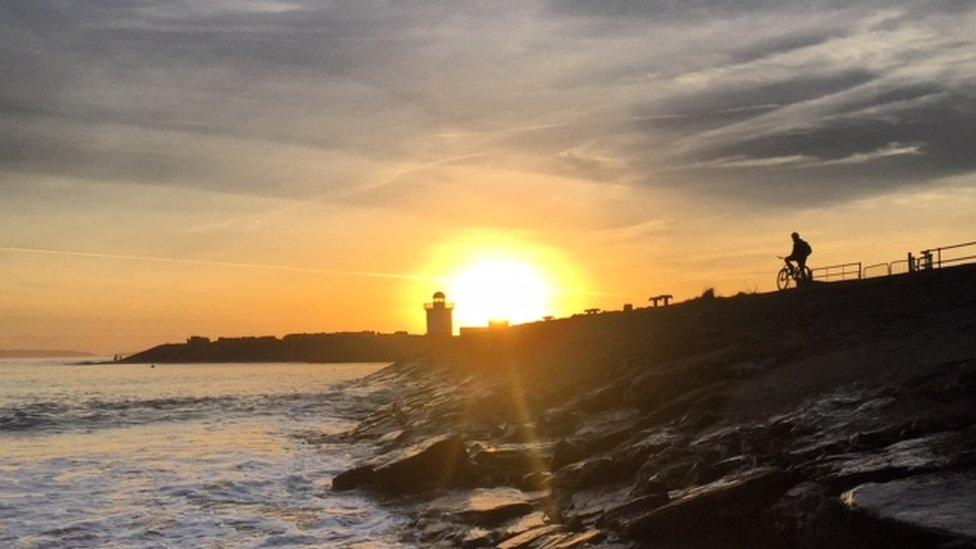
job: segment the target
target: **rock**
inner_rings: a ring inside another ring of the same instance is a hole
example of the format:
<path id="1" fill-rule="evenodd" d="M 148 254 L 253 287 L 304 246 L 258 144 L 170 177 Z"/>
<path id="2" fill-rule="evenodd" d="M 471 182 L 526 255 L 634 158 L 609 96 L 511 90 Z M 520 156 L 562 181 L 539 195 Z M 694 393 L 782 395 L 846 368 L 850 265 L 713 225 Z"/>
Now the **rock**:
<path id="1" fill-rule="evenodd" d="M 934 542 L 952 542 L 953 546 L 976 546 L 976 474 L 949 474 L 932 474 L 888 482 L 863 484 L 842 494 L 840 498 L 844 505 L 853 512 L 877 522 L 881 528 L 895 526 L 905 532 L 909 532 L 919 540 L 930 540 Z"/>
<path id="2" fill-rule="evenodd" d="M 578 528 L 593 526 L 604 522 L 605 513 L 627 499 L 628 486 L 617 486 L 576 492 L 564 497 L 561 509 L 563 523 Z"/>
<path id="3" fill-rule="evenodd" d="M 523 516 L 532 510 L 532 504 L 521 491 L 511 488 L 481 488 L 473 490 L 453 493 L 443 496 L 424 506 L 423 514 L 430 516 L 448 516 L 465 523 L 480 526 L 494 526 L 511 519 Z"/>
<path id="4" fill-rule="evenodd" d="M 364 484 L 373 472 L 373 467 L 369 465 L 365 465 L 344 472 L 336 476 L 332 481 L 332 489 L 338 491 L 343 491 L 356 488 Z"/>
<path id="5" fill-rule="evenodd" d="M 724 528 L 736 528 L 741 520 L 780 496 L 791 484 L 790 476 L 780 468 L 764 467 L 725 477 L 711 483 L 693 488 L 678 495 L 672 502 L 624 523 L 624 527 L 629 535 L 642 539 L 670 539 L 675 540 L 688 536 L 699 536 L 714 534 Z"/>
<path id="6" fill-rule="evenodd" d="M 544 537 L 563 530 L 562 526 L 554 524 L 549 525 L 529 530 L 520 534 L 507 539 L 497 545 L 497 549 L 515 549 L 527 547 L 537 540 Z"/>
<path id="7" fill-rule="evenodd" d="M 527 501 L 521 491 L 507 488 L 498 488 L 496 489 L 479 489 L 467 497 L 467 507 L 457 514 L 466 522 L 484 525 L 495 525 L 510 519 L 523 516 L 532 510 L 532 504 Z"/>
<path id="8" fill-rule="evenodd" d="M 795 486 L 789 490 L 773 505 L 762 512 L 761 519 L 763 527 L 767 532 L 767 537 L 778 545 L 787 546 L 827 547 L 845 545 L 844 539 L 846 526 L 842 515 L 844 511 L 826 486 L 813 482 L 805 482 Z"/>
<path id="9" fill-rule="evenodd" d="M 491 531 L 479 527 L 475 527 L 467 531 L 462 539 L 461 544 L 464 547 L 481 547 L 490 546 L 493 535 Z"/>
<path id="10" fill-rule="evenodd" d="M 541 527 L 545 525 L 545 514 L 541 511 L 536 511 L 520 518 L 512 523 L 504 531 L 505 537 L 511 537 L 522 533 L 529 530 Z"/>
<path id="11" fill-rule="evenodd" d="M 384 457 L 379 462 L 358 467 L 337 476 L 333 481 L 333 490 L 346 490 L 359 487 L 366 487 L 389 494 L 405 494 L 464 485 L 470 482 L 472 465 L 461 438 L 456 435 L 443 435 L 392 453 Z"/>
<path id="12" fill-rule="evenodd" d="M 633 470 L 637 470 L 653 456 L 674 446 L 684 440 L 683 436 L 669 429 L 650 429 L 639 433 L 636 440 L 627 444 L 613 452 L 613 459 Z"/>
<path id="13" fill-rule="evenodd" d="M 860 483 L 886 481 L 944 468 L 952 463 L 949 457 L 935 452 L 938 446 L 952 437 L 954 433 L 946 433 L 901 441 L 890 445 L 878 452 L 859 454 L 849 454 L 832 457 L 815 466 L 815 470 L 819 469 L 817 476 L 822 476 L 827 483 L 838 488 L 846 488 Z"/>
<path id="14" fill-rule="evenodd" d="M 519 489 L 534 491 L 549 489 L 551 484 L 553 475 L 548 472 L 534 471 L 521 477 L 516 484 Z"/>
<path id="15" fill-rule="evenodd" d="M 576 462 L 584 457 L 583 450 L 578 443 L 575 443 L 565 439 L 560 439 L 554 447 L 551 462 L 553 469 L 558 469 L 568 464 Z"/>
<path id="16" fill-rule="evenodd" d="M 644 513 L 663 506 L 669 503 L 670 499 L 666 490 L 660 492 L 636 497 L 618 505 L 605 509 L 602 519 L 598 524 L 611 523 L 618 523 L 640 513 Z"/>
<path id="17" fill-rule="evenodd" d="M 526 474 L 532 472 L 545 470 L 549 455 L 544 455 L 540 447 L 527 445 L 516 445 L 511 448 L 487 448 L 475 454 L 472 459 L 475 464 L 498 472 L 504 475 L 520 478 Z"/>
<path id="18" fill-rule="evenodd" d="M 536 546 L 540 549 L 569 549 L 581 546 L 598 543 L 605 538 L 605 533 L 598 529 L 590 529 L 580 533 L 555 534 L 547 536 L 549 539 L 542 539 Z"/>
<path id="19" fill-rule="evenodd" d="M 384 447 L 401 442 L 405 439 L 406 435 L 406 431 L 402 429 L 388 432 L 380 437 L 377 442 Z"/>
<path id="20" fill-rule="evenodd" d="M 627 472 L 615 467 L 613 460 L 607 457 L 595 457 L 567 465 L 559 470 L 556 474 L 553 483 L 556 489 L 563 492 L 584 489 L 596 486 L 605 486 L 623 479 Z"/>

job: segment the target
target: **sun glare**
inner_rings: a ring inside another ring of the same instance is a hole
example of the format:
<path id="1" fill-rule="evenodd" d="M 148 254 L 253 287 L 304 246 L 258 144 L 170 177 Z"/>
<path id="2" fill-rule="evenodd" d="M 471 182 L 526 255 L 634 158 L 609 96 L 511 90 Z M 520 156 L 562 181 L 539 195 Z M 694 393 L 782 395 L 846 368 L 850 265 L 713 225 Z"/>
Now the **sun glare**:
<path id="1" fill-rule="evenodd" d="M 537 320 L 548 314 L 550 289 L 542 272 L 530 265 L 512 259 L 490 258 L 478 261 L 463 268 L 450 281 L 449 295 L 456 302 L 455 317 L 458 325 L 484 325 L 490 320 L 504 320 L 515 323 Z"/>
<path id="2" fill-rule="evenodd" d="M 527 239 L 524 235 L 501 231 L 471 230 L 456 235 L 431 247 L 426 266 L 419 271 L 428 273 L 433 283 L 412 286 L 409 303 L 416 303 L 418 295 L 428 296 L 435 291 L 445 291 L 448 300 L 454 304 L 453 314 L 455 334 L 461 326 L 484 327 L 491 321 L 507 321 L 513 324 L 539 321 L 548 316 L 567 316 L 590 304 L 587 279 L 575 261 L 560 249 Z"/>

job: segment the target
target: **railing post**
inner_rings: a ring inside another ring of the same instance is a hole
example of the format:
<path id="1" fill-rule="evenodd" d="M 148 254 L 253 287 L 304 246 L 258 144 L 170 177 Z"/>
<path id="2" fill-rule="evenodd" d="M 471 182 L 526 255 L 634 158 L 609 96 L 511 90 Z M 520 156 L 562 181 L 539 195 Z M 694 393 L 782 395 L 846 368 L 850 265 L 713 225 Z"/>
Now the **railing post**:
<path id="1" fill-rule="evenodd" d="M 858 262 L 858 278 L 859 280 L 862 279 L 862 262 Z"/>
<path id="2" fill-rule="evenodd" d="M 915 271 L 915 267 L 913 259 L 913 256 L 911 252 L 908 252 L 907 257 L 908 268 L 908 272 L 911 273 Z"/>

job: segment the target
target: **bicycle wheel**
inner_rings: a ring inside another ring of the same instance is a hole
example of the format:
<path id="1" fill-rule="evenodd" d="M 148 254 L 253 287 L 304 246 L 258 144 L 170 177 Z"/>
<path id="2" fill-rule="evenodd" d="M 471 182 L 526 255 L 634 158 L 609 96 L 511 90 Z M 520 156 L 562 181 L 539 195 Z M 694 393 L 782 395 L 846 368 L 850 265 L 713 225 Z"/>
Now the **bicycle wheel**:
<path id="1" fill-rule="evenodd" d="M 789 271 L 787 267 L 783 267 L 779 272 L 777 276 L 777 286 L 779 290 L 784 290 L 788 288 L 790 284 L 792 278 Z"/>
<path id="2" fill-rule="evenodd" d="M 802 273 L 804 283 L 807 284 L 811 283 L 813 281 L 813 277 L 812 272 L 810 268 L 806 266 L 804 266 Z"/>

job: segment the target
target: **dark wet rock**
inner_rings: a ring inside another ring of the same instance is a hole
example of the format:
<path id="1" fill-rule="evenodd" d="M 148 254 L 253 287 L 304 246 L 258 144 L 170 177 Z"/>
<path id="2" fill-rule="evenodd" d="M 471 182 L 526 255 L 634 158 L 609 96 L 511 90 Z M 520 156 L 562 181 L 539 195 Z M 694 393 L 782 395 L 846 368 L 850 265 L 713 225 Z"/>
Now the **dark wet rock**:
<path id="1" fill-rule="evenodd" d="M 698 536 L 715 532 L 732 524 L 753 513 L 778 497 L 790 486 L 792 480 L 786 472 L 777 468 L 760 468 L 723 478 L 711 483 L 688 490 L 680 494 L 670 503 L 624 523 L 625 530 L 634 537 L 648 539 L 675 539 L 687 535 Z"/>
<path id="2" fill-rule="evenodd" d="M 564 466 L 556 472 L 553 481 L 553 487 L 558 491 L 564 492 L 614 484 L 629 478 L 633 472 L 628 467 L 623 467 L 612 458 L 607 456 L 601 456 L 587 459 Z"/>
<path id="3" fill-rule="evenodd" d="M 364 487 L 391 494 L 413 493 L 468 484 L 471 480 L 472 464 L 460 436 L 454 435 L 443 435 L 386 455 L 378 463 L 361 466 L 339 475 L 333 481 L 333 488 L 337 490 L 346 490 L 359 487 Z"/>
<path id="4" fill-rule="evenodd" d="M 804 482 L 789 489 L 776 502 L 761 513 L 761 521 L 771 541 L 786 546 L 801 546 L 822 547 L 843 545 L 845 525 L 843 510 L 835 497 L 827 486 L 813 482 Z"/>
<path id="5" fill-rule="evenodd" d="M 938 446 L 953 435 L 944 433 L 897 442 L 877 452 L 854 454 L 845 454 L 832 456 L 812 466 L 816 471 L 815 476 L 822 477 L 824 481 L 835 487 L 844 488 L 864 482 L 892 480 L 943 468 L 951 464 L 951 458 L 937 451 Z"/>
<path id="6" fill-rule="evenodd" d="M 632 518 L 636 515 L 661 507 L 669 503 L 670 499 L 668 492 L 663 490 L 658 492 L 636 497 L 618 505 L 605 509 L 602 519 L 602 523 L 618 523 Z"/>
<path id="7" fill-rule="evenodd" d="M 659 492 L 662 485 L 669 490 L 677 490 L 689 487 L 689 479 L 697 478 L 701 470 L 697 463 L 703 458 L 684 447 L 670 447 L 647 461 L 639 470 L 634 488 L 634 495 Z"/>
<path id="8" fill-rule="evenodd" d="M 484 447 L 472 456 L 473 462 L 482 467 L 491 470 L 500 476 L 510 480 L 519 479 L 532 472 L 541 471 L 546 469 L 550 451 L 545 446 L 537 444 L 518 444 L 501 447 Z"/>
<path id="9" fill-rule="evenodd" d="M 685 437 L 676 431 L 668 429 L 651 429 L 637 433 L 634 438 L 621 448 L 613 452 L 613 457 L 618 463 L 625 464 L 629 468 L 636 471 L 654 455 L 659 453 L 682 442 Z"/>
<path id="10" fill-rule="evenodd" d="M 604 522 L 604 516 L 607 511 L 627 500 L 628 487 L 624 485 L 605 487 L 563 494 L 560 509 L 562 522 L 574 528 L 579 529 Z"/>
<path id="11" fill-rule="evenodd" d="M 365 484 L 370 479 L 373 472 L 373 466 L 369 465 L 365 465 L 351 469 L 340 474 L 335 477 L 332 482 L 332 489 L 338 491 L 342 491 L 354 489 Z"/>
<path id="12" fill-rule="evenodd" d="M 552 469 L 558 469 L 568 464 L 576 462 L 585 457 L 583 449 L 580 444 L 564 439 L 560 439 L 554 447 L 551 462 Z"/>
<path id="13" fill-rule="evenodd" d="M 955 546 L 976 546 L 976 474 L 931 474 L 883 483 L 866 483 L 846 492 L 840 497 L 843 504 L 854 513 L 877 523 L 879 529 L 896 527 L 899 531 L 912 533 L 915 539 L 946 543 L 950 542 Z"/>
<path id="14" fill-rule="evenodd" d="M 591 414 L 597 413 L 614 407 L 618 407 L 622 405 L 624 401 L 624 395 L 630 383 L 630 379 L 623 379 L 590 391 L 582 396 L 579 400 L 578 407 L 579 409 Z"/>

